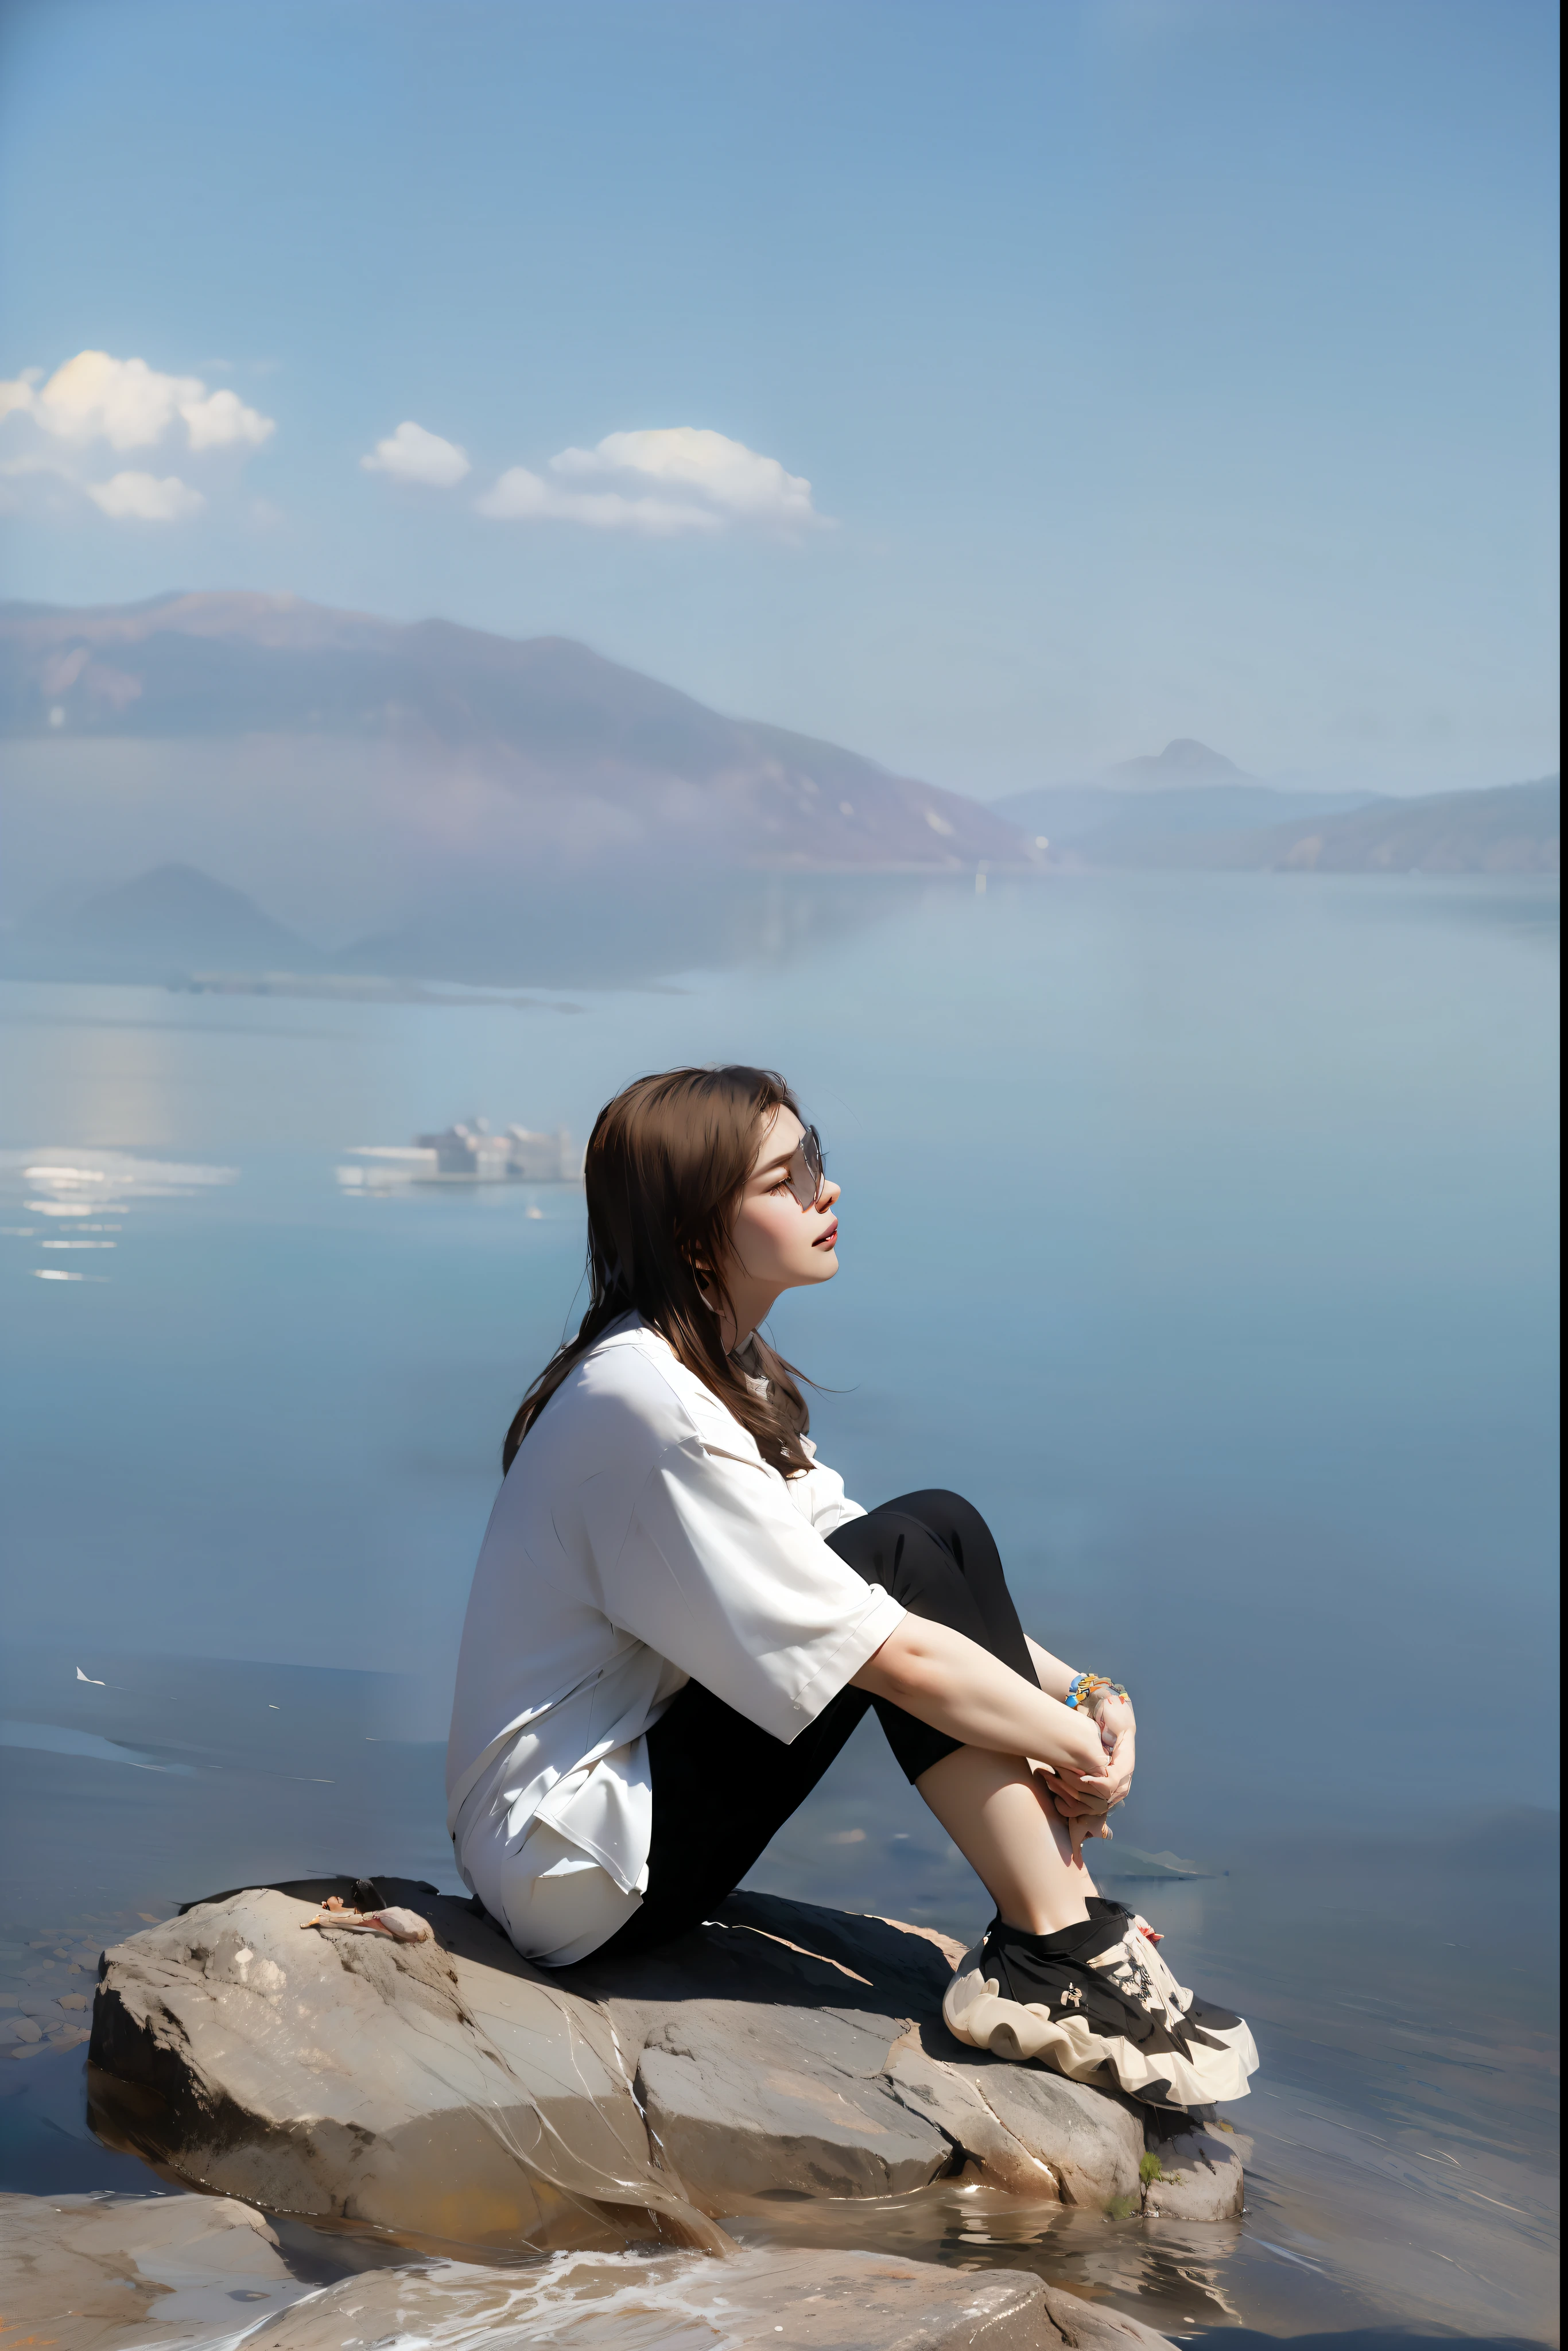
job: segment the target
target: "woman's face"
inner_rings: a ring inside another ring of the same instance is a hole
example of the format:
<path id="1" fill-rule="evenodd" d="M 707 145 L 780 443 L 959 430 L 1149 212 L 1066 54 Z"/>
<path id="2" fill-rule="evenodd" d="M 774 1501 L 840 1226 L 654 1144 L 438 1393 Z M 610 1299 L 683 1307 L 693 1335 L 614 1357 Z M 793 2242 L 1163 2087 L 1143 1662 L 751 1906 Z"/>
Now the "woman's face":
<path id="1" fill-rule="evenodd" d="M 804 1210 L 788 1186 L 789 1168 L 804 1133 L 799 1118 L 785 1106 L 763 1121 L 750 1175 L 732 1228 L 730 1262 L 726 1271 L 738 1318 L 761 1321 L 773 1297 L 786 1289 L 826 1281 L 839 1270 L 835 1247 L 839 1227 L 834 1210 L 841 1187 L 825 1179 L 814 1206 Z M 763 1290 L 772 1293 L 766 1303 L 758 1303 Z"/>

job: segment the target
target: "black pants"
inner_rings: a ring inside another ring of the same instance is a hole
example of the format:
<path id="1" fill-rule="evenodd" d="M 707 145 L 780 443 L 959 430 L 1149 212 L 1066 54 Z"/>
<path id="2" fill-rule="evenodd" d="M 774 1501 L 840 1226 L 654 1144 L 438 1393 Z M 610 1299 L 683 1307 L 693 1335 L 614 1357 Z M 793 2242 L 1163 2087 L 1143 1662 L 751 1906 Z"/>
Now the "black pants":
<path id="1" fill-rule="evenodd" d="M 647 1891 L 640 1908 L 601 1949 L 605 1956 L 654 1948 L 700 1923 L 737 1887 L 780 1827 L 820 1781 L 873 1703 L 896 1759 L 911 1782 L 961 1744 L 881 1698 L 847 1685 L 789 1745 L 761 1729 L 698 1684 L 687 1683 L 649 1735 L 653 1813 Z M 1034 1683 L 1034 1668 L 993 1537 L 979 1513 L 956 1494 L 935 1489 L 905 1495 L 842 1527 L 828 1539 L 831 1547 L 868 1582 L 883 1586 L 910 1612 L 957 1629 Z"/>

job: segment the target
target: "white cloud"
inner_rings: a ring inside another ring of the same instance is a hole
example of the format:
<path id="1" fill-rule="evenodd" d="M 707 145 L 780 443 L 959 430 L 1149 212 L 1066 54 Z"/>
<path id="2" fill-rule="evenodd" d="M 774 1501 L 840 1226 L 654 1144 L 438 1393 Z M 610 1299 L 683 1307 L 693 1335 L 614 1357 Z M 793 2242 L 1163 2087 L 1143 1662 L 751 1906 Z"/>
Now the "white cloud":
<path id="1" fill-rule="evenodd" d="M 275 421 L 243 403 L 235 392 L 225 388 L 180 403 L 179 412 L 187 425 L 190 447 L 194 451 L 243 444 L 260 447 L 276 430 Z"/>
<path id="2" fill-rule="evenodd" d="M 204 496 L 173 475 L 160 479 L 146 471 L 126 470 L 117 474 L 105 482 L 84 484 L 88 495 L 110 518 L 164 522 L 188 519 L 206 507 Z"/>
<path id="3" fill-rule="evenodd" d="M 723 530 L 724 519 L 713 510 L 695 504 L 643 496 L 630 497 L 618 493 L 583 493 L 566 490 L 520 465 L 509 469 L 475 503 L 479 513 L 491 518 L 519 520 L 553 519 L 571 521 L 591 528 L 629 530 L 650 536 L 672 536 L 693 531 L 713 533 Z"/>
<path id="4" fill-rule="evenodd" d="M 455 486 L 472 470 L 465 450 L 408 419 L 359 462 L 364 470 L 385 473 L 400 481 L 441 488 Z"/>
<path id="5" fill-rule="evenodd" d="M 202 378 L 171 376 L 152 368 L 141 358 L 119 359 L 100 350 L 83 350 L 64 363 L 47 381 L 40 382 L 40 371 L 31 370 L 0 386 L 0 419 L 20 411 L 52 438 L 79 444 L 100 439 L 116 450 L 151 448 L 182 423 L 191 450 L 262 445 L 276 430 L 275 422 L 245 404 L 230 389 L 209 392 Z"/>
<path id="6" fill-rule="evenodd" d="M 714 535 L 737 526 L 770 529 L 789 536 L 825 522 L 813 509 L 810 481 L 789 474 L 779 462 L 709 429 L 683 427 L 610 434 L 591 450 L 567 448 L 549 461 L 549 479 L 520 465 L 510 468 L 476 502 L 479 513 L 498 519 L 558 519 L 603 530 L 626 530 L 649 536 Z"/>
<path id="7" fill-rule="evenodd" d="M 42 371 L 38 369 L 26 370 L 16 380 L 0 380 L 0 423 L 15 411 L 30 414 L 34 400 L 36 384 L 41 380 Z"/>
<path id="8" fill-rule="evenodd" d="M 0 475 L 18 480 L 50 476 L 69 487 L 66 505 L 37 480 L 30 498 L 35 511 L 68 511 L 69 499 L 86 496 L 110 519 L 168 522 L 190 518 L 208 503 L 203 492 L 174 475 L 131 468 L 100 477 L 112 461 L 108 453 L 150 450 L 174 438 L 200 461 L 220 452 L 246 454 L 264 444 L 276 431 L 275 421 L 248 406 L 229 388 L 210 391 L 202 377 L 167 375 L 137 357 L 120 359 L 97 350 L 78 352 L 47 378 L 35 367 L 0 384 L 0 427 L 15 454 L 0 460 Z"/>

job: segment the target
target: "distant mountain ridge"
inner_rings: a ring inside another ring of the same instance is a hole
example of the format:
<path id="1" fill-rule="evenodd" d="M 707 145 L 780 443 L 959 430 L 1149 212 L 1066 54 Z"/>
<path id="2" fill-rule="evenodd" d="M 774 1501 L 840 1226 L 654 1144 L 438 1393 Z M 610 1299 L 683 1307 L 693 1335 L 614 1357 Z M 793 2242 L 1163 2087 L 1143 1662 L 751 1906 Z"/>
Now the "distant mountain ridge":
<path id="1" fill-rule="evenodd" d="M 1556 872 L 1560 856 L 1560 785 L 1555 776 L 1524 784 L 1406 798 L 1277 790 L 1262 785 L 1210 785 L 1132 799 L 1091 786 L 1016 794 L 998 804 L 1035 836 L 1036 846 L 1055 865 L 1155 870 L 1368 872 Z"/>
<path id="2" fill-rule="evenodd" d="M 1375 805 L 1335 815 L 1299 814 L 1291 821 L 1237 831 L 1106 842 L 1098 833 L 1091 843 L 1096 862 L 1168 869 L 1362 873 L 1556 873 L 1560 869 L 1560 778 L 1554 776 L 1510 786 L 1379 801 Z"/>
<path id="3" fill-rule="evenodd" d="M 1045 841 L 1054 853 L 1069 848 L 1091 862 L 1103 862 L 1102 852 L 1113 847 L 1134 852 L 1141 842 L 1194 834 L 1224 834 L 1260 828 L 1301 817 L 1326 817 L 1372 805 L 1380 796 L 1363 793 L 1322 793 L 1277 790 L 1265 785 L 1210 785 L 1146 793 L 1113 792 L 1102 787 L 1051 788 L 1009 796 L 997 804 L 1040 844 Z"/>
<path id="4" fill-rule="evenodd" d="M 1148 838 L 1256 829 L 1309 813 L 1324 816 L 1368 805 L 1380 796 L 1365 792 L 1322 793 L 1277 789 L 1243 770 L 1228 757 L 1192 738 L 1176 738 L 1158 754 L 1124 760 L 1083 785 L 1043 788 L 1008 795 L 992 804 L 1040 846 L 1058 854 L 1066 847 L 1092 862 L 1111 862 L 1102 852 L 1125 852 L 1116 862 L 1137 862 L 1137 844 Z"/>
<path id="5" fill-rule="evenodd" d="M 212 769 L 215 745 L 244 746 L 244 758 L 225 758 L 225 789 L 234 808 L 259 788 L 258 767 L 310 773 L 317 837 L 329 830 L 330 805 L 373 817 L 385 854 L 389 826 L 403 833 L 399 862 L 414 897 L 427 892 L 433 866 L 457 883 L 467 869 L 666 860 L 790 869 L 932 869 L 1028 862 L 1032 852 L 1014 826 L 982 803 L 893 773 L 860 755 L 761 723 L 735 720 L 566 639 L 512 640 L 436 620 L 407 624 L 316 606 L 296 598 L 234 592 L 174 595 L 132 606 L 71 611 L 28 605 L 0 606 L 0 733 L 32 746 L 31 762 L 90 775 L 92 745 L 105 746 L 103 775 L 137 767 L 124 747 L 157 741 L 166 789 Z M 159 842 L 172 860 L 235 866 L 193 835 Z"/>
<path id="6" fill-rule="evenodd" d="M 1559 856 L 1556 782 L 1412 801 L 1271 789 L 1205 745 L 1184 737 L 1074 789 L 1022 793 L 988 806 L 891 772 L 858 754 L 760 723 L 735 720 L 564 639 L 515 641 L 436 621 L 404 625 L 277 595 L 183 594 L 83 611 L 0 605 L 0 731 L 6 742 L 5 878 L 11 920 L 0 929 L 0 971 L 11 977 L 156 979 L 198 971 L 591 985 L 737 957 L 866 920 L 866 877 L 1086 865 L 1388 872 L 1548 871 Z"/>

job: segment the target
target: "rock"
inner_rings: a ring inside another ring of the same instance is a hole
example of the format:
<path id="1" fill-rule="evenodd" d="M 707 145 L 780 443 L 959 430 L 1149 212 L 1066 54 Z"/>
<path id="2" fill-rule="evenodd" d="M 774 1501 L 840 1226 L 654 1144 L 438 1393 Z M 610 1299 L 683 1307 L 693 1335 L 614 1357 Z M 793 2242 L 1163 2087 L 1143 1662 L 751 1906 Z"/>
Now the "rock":
<path id="1" fill-rule="evenodd" d="M 1042 2300 L 1056 2334 L 1071 2351 L 1134 2351 L 1134 2346 L 1147 2346 L 1149 2351 L 1170 2351 L 1170 2340 L 1142 2322 L 1103 2304 L 1091 2302 L 1061 2290 L 1047 2286 L 1042 2289 Z"/>
<path id="2" fill-rule="evenodd" d="M 887 2075 L 901 2097 L 928 2116 L 963 2155 L 965 2171 L 987 2183 L 1040 2201 L 1061 2200 L 1061 2182 L 1059 2174 L 1029 2141 L 1012 2133 L 961 2064 L 945 2063 L 925 2053 L 920 2027 L 912 2026 L 905 2036 L 892 2045 L 886 2062 Z"/>
<path id="3" fill-rule="evenodd" d="M 840 2011 L 764 2011 L 739 2034 L 732 2005 L 695 2000 L 656 2026 L 643 2050 L 636 2084 L 651 2138 L 662 2159 L 704 2199 L 721 2198 L 725 2189 L 753 2197 L 783 2191 L 836 2197 L 892 2195 L 924 2185 L 949 2167 L 954 2150 L 948 2137 L 903 2098 L 884 2070 L 895 2023 L 853 2018 Z"/>
<path id="4" fill-rule="evenodd" d="M 1233 2137 L 1175 2116 L 1151 2115 L 1148 2126 L 1148 2153 L 1159 2167 L 1153 2178 L 1145 2177 L 1144 2209 L 1147 2217 L 1193 2221 L 1219 2221 L 1239 2218 L 1244 2199 L 1244 2177 L 1240 2152 Z"/>
<path id="5" fill-rule="evenodd" d="M 549 2248 L 664 2229 L 675 2242 L 727 2242 L 654 2168 L 625 2062 L 608 2018 L 543 1980 L 460 1904 L 409 1889 L 438 1930 L 429 1943 L 301 1930 L 314 1905 L 274 1889 L 236 1894 L 149 1929 L 106 1952 L 89 2050 L 93 2121 L 101 2137 L 159 2160 L 193 2184 L 311 2220 L 355 2222 L 407 2235 L 425 2244 Z"/>
<path id="6" fill-rule="evenodd" d="M 1123 2097 L 960 2047 L 939 2021 L 953 1956 L 943 1938 L 888 1922 L 753 1895 L 733 1896 L 712 1923 L 657 1953 L 546 1973 L 528 1964 L 474 1907 L 404 1881 L 380 1880 L 374 1898 L 418 1910 L 434 1930 L 423 1944 L 301 1929 L 325 1895 L 356 1886 L 345 1878 L 217 1896 L 109 1950 L 94 2013 L 89 2081 L 97 2129 L 194 2185 L 305 2217 L 391 2230 L 427 2251 L 606 2249 L 644 2240 L 716 2250 L 730 2242 L 718 2222 L 775 2195 L 886 2198 L 955 2173 L 1038 2199 L 1124 2212 L 1137 2208 L 1145 2110 Z M 1196 2145 L 1182 2168 L 1214 2201 L 1239 2173 Z"/>
<path id="7" fill-rule="evenodd" d="M 64 2351 L 204 2351 L 244 2336 L 247 2351 L 338 2351 L 347 2344 L 429 2343 L 514 2351 L 546 2341 L 573 2351 L 1170 2351 L 1165 2338 L 1118 2313 L 1053 2290 L 1034 2276 L 1005 2271 L 974 2273 L 857 2252 L 746 2249 L 717 2261 L 695 2253 L 568 2252 L 503 2268 L 449 2261 L 364 2270 L 320 2291 L 293 2277 L 260 2216 L 235 2200 L 176 2194 L 164 2196 L 0 2197 L 0 2299 L 8 2328 Z"/>
<path id="8" fill-rule="evenodd" d="M 992 2061 L 976 2067 L 972 2077 L 987 2104 L 1014 2137 L 1056 2172 L 1063 2202 L 1103 2210 L 1119 2199 L 1139 2199 L 1139 2166 L 1145 2151 L 1144 2110 L 1118 2094 L 1100 2091 L 1039 2067 Z M 952 2071 L 967 2071 L 959 2063 L 957 2043 Z"/>
<path id="9" fill-rule="evenodd" d="M 344 2282 L 259 2328 L 246 2351 L 340 2351 L 343 2343 L 435 2343 L 514 2351 L 546 2341 L 564 2351 L 1061 2351 L 1063 2343 L 1099 2351 L 1129 2351 L 1168 2343 L 1127 2321 L 1128 2334 L 1064 2332 L 1054 2305 L 1090 2310 L 1027 2275 L 1005 2271 L 974 2274 L 860 2252 L 756 2251 L 715 2261 L 695 2256 L 568 2255 L 522 2272 L 446 2262 L 419 2271 L 378 2270 Z"/>
<path id="10" fill-rule="evenodd" d="M 0 2194 L 0 2302 L 9 2335 L 51 2345 L 55 2351 L 109 2351 L 113 2345 L 147 2342 L 146 2326 L 154 2325 L 159 2351 L 220 2343 L 309 2291 L 289 2274 L 266 2221 L 241 2203 L 198 2195 L 29 2197 Z"/>
<path id="11" fill-rule="evenodd" d="M 1144 2109 L 1120 2095 L 1074 2084 L 1036 2066 L 1013 2066 L 956 2043 L 941 2022 L 941 2000 L 962 1947 L 928 1930 L 756 1894 L 737 1894 L 702 1931 L 639 1960 L 581 1964 L 561 1979 L 608 2006 L 626 2038 L 652 2039 L 673 2004 L 702 2001 L 710 2071 L 725 2047 L 725 2071 L 732 2079 L 747 2070 L 760 2020 L 781 2003 L 789 2011 L 782 2029 L 799 2048 L 805 2005 L 831 2004 L 831 2012 L 886 2036 L 881 2070 L 898 2100 L 946 2140 L 946 2160 L 925 2174 L 949 2169 L 1014 2192 L 1103 2210 L 1118 2198 L 1138 2200 Z M 708 2150 L 694 2128 L 683 2138 L 683 2176 L 694 2193 L 722 2192 L 724 2148 L 716 2142 Z M 869 2133 L 862 2141 L 867 2179 L 874 2179 L 882 2140 Z"/>

